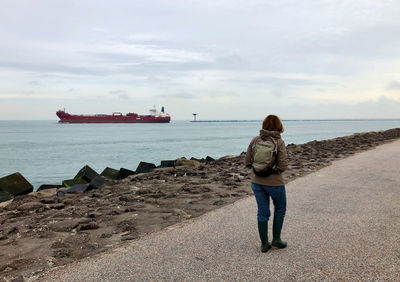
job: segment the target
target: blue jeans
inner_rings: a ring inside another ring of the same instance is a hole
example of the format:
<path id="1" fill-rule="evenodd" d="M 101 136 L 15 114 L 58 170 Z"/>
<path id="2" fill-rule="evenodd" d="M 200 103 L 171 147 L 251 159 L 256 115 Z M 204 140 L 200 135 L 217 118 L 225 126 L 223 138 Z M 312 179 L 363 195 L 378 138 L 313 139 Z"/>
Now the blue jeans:
<path id="1" fill-rule="evenodd" d="M 271 196 L 274 206 L 274 216 L 285 216 L 286 210 L 286 197 L 285 186 L 269 186 L 252 183 L 251 186 L 255 196 L 258 208 L 257 217 L 258 221 L 262 221 L 263 222 L 268 221 L 271 214 L 270 209 L 270 202 L 269 200 Z"/>

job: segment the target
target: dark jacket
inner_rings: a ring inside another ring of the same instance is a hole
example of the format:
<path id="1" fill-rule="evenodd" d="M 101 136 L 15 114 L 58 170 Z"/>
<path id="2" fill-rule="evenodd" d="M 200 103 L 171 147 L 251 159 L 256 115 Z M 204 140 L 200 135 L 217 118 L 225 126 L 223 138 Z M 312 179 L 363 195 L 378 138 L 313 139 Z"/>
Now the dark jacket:
<path id="1" fill-rule="evenodd" d="M 260 131 L 260 136 L 272 136 L 277 143 L 278 149 L 277 162 L 279 173 L 270 175 L 266 177 L 262 177 L 258 176 L 253 173 L 251 180 L 252 183 L 263 185 L 272 186 L 280 186 L 285 185 L 283 178 L 281 173 L 286 170 L 288 165 L 286 147 L 284 142 L 281 138 L 280 133 L 275 131 L 269 131 L 262 129 Z M 252 164 L 251 162 L 253 158 L 253 154 L 252 149 L 254 143 L 257 137 L 253 138 L 248 147 L 247 152 L 245 158 L 245 165 L 251 169 Z"/>

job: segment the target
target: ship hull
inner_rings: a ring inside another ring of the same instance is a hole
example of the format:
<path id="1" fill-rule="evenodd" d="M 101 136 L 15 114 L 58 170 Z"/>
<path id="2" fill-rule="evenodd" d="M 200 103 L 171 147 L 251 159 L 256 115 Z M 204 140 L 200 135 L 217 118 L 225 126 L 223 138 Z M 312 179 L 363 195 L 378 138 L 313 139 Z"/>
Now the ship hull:
<path id="1" fill-rule="evenodd" d="M 59 123 L 170 123 L 170 116 L 152 116 L 136 115 L 132 116 L 122 115 L 97 115 L 93 116 L 79 115 L 73 115 L 66 113 L 62 111 L 57 112 L 57 116 L 60 118 Z"/>

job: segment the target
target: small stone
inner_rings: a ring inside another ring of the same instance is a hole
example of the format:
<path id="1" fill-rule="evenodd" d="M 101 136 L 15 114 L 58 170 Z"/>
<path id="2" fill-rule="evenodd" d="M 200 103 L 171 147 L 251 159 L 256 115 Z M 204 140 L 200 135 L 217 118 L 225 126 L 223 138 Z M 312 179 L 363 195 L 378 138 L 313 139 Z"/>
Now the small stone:
<path id="1" fill-rule="evenodd" d="M 93 244 L 85 244 L 85 245 L 81 247 L 81 249 L 88 250 L 93 250 L 97 248 L 97 245 Z"/>
<path id="2" fill-rule="evenodd" d="M 64 208 L 66 206 L 62 203 L 55 203 L 57 204 L 53 204 L 49 205 L 50 209 L 55 209 L 59 210 Z"/>
<path id="3" fill-rule="evenodd" d="M 21 275 L 18 276 L 11 280 L 11 282 L 24 282 L 25 280 L 25 278 Z"/>
<path id="4" fill-rule="evenodd" d="M 215 202 L 214 201 L 213 205 L 217 205 L 217 206 L 225 204 L 226 203 L 222 200 L 219 200 Z"/>
<path id="5" fill-rule="evenodd" d="M 44 206 L 43 205 L 43 204 L 39 202 L 27 202 L 17 207 L 17 210 L 22 211 L 37 210 Z"/>
<path id="6" fill-rule="evenodd" d="M 89 222 L 91 223 L 83 224 L 79 224 L 78 228 L 77 226 L 77 231 L 90 230 L 97 229 L 100 227 L 94 222 Z"/>

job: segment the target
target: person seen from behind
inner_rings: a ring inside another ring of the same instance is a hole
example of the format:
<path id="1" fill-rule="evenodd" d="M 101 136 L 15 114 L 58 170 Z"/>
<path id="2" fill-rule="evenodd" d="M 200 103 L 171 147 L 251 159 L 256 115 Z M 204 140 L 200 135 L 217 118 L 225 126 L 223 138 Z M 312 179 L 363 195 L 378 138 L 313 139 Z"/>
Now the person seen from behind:
<path id="1" fill-rule="evenodd" d="M 280 135 L 284 130 L 282 123 L 279 117 L 275 115 L 268 115 L 263 121 L 259 136 L 253 138 L 248 147 L 245 159 L 245 166 L 253 169 L 253 174 L 251 180 L 251 187 L 254 193 L 256 199 L 258 210 L 257 215 L 259 236 L 261 240 L 261 252 L 267 252 L 273 246 L 280 248 L 285 248 L 288 244 L 281 240 L 281 232 L 286 211 L 286 199 L 285 184 L 281 173 L 286 170 L 288 165 L 286 148 L 285 144 Z M 270 197 L 274 205 L 273 238 L 270 244 L 268 240 L 268 222 L 271 214 L 270 209 Z"/>

